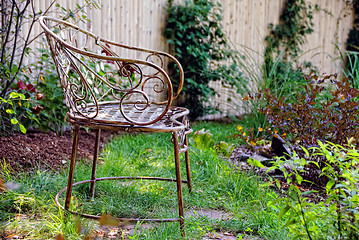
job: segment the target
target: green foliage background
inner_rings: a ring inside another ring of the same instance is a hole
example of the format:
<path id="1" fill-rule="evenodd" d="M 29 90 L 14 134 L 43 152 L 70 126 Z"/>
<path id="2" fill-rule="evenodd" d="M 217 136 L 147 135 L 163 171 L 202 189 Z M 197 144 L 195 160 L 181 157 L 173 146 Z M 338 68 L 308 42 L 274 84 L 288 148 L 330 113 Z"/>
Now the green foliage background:
<path id="1" fill-rule="evenodd" d="M 244 89 L 246 82 L 239 68 L 238 58 L 240 57 L 237 51 L 232 50 L 228 41 L 222 29 L 221 21 L 222 17 L 221 5 L 213 0 L 202 0 L 186 1 L 184 5 L 173 5 L 171 0 L 169 0 L 168 17 L 168 21 L 164 33 L 168 43 L 172 46 L 172 50 L 177 59 L 182 63 L 185 74 L 185 82 L 183 90 L 186 96 L 183 105 L 190 110 L 190 117 L 194 119 L 200 116 L 218 111 L 218 109 L 209 103 L 210 98 L 217 94 L 214 89 L 209 86 L 210 81 L 221 80 L 224 85 L 228 85 L 232 87 L 237 87 L 238 91 Z M 168 66 L 178 75 L 178 70 L 174 69 L 172 65 Z"/>

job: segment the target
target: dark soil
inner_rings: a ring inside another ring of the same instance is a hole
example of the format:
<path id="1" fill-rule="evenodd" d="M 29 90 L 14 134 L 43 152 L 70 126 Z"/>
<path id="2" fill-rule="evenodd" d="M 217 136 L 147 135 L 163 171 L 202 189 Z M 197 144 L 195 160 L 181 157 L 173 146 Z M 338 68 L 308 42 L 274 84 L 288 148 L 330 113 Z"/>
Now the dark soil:
<path id="1" fill-rule="evenodd" d="M 6 167 L 12 169 L 13 172 L 29 171 L 41 168 L 57 170 L 67 166 L 71 155 L 72 147 L 72 133 L 69 131 L 64 133 L 63 136 L 59 136 L 52 132 L 46 133 L 36 130 L 32 130 L 26 134 L 16 133 L 5 136 L 0 136 L 0 157 L 2 168 Z M 94 132 L 87 132 L 81 129 L 79 135 L 78 158 L 88 159 L 92 159 L 96 133 Z M 100 148 L 102 148 L 104 143 L 109 140 L 113 133 L 106 131 L 101 131 L 101 137 Z"/>

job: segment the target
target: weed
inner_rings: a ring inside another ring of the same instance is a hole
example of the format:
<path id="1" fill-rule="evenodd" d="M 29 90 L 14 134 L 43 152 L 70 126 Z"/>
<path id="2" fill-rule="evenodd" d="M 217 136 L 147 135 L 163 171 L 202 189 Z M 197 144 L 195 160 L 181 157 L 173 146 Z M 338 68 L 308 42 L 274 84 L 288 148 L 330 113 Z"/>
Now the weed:
<path id="1" fill-rule="evenodd" d="M 308 237 L 308 239 L 358 239 L 358 224 L 357 220 L 359 216 L 357 209 L 359 203 L 358 192 L 356 185 L 359 178 L 357 167 L 358 164 L 359 154 L 352 144 L 347 147 L 331 143 L 326 143 L 318 142 L 318 147 L 303 149 L 306 154 L 306 158 L 302 158 L 295 154 L 290 162 L 282 158 L 278 159 L 269 170 L 278 169 L 283 172 L 286 183 L 289 184 L 289 188 L 286 192 L 281 188 L 281 184 L 279 180 L 275 179 L 276 185 L 282 191 L 283 196 L 269 203 L 269 206 L 273 205 L 285 203 L 278 214 L 279 219 L 286 216 L 287 221 L 284 227 L 288 227 L 295 237 L 299 238 Z M 329 179 L 325 185 L 326 198 L 319 198 L 318 191 L 315 190 L 303 191 L 301 187 L 304 182 L 310 182 L 303 178 L 303 173 L 305 173 L 310 165 L 315 165 L 322 175 Z M 315 159 L 319 157 L 325 158 L 325 166 L 320 168 Z"/>

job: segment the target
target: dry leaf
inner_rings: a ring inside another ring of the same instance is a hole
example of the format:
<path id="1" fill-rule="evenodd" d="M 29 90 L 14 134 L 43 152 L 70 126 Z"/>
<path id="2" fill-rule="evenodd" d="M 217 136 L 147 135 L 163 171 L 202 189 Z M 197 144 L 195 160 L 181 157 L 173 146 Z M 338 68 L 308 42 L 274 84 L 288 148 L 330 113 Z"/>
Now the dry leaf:
<path id="1" fill-rule="evenodd" d="M 79 219 L 80 218 L 76 218 L 75 220 L 75 224 L 76 232 L 79 234 L 81 234 L 82 230 L 82 225 Z"/>
<path id="2" fill-rule="evenodd" d="M 103 225 L 110 226 L 117 226 L 121 223 L 118 220 L 113 217 L 109 215 L 102 215 L 99 220 L 100 227 L 101 226 L 105 226 Z"/>
<path id="3" fill-rule="evenodd" d="M 59 234 L 56 236 L 56 240 L 65 240 L 64 236 L 61 234 Z"/>
<path id="4" fill-rule="evenodd" d="M 7 189 L 3 180 L 0 178 L 0 193 L 7 190 Z"/>
<path id="5" fill-rule="evenodd" d="M 20 188 L 21 186 L 20 184 L 12 182 L 13 181 L 9 181 L 5 183 L 5 189 L 8 190 L 15 190 Z"/>
<path id="6" fill-rule="evenodd" d="M 8 239 L 12 238 L 17 239 L 19 238 L 19 236 L 15 234 L 13 234 L 6 237 Z"/>

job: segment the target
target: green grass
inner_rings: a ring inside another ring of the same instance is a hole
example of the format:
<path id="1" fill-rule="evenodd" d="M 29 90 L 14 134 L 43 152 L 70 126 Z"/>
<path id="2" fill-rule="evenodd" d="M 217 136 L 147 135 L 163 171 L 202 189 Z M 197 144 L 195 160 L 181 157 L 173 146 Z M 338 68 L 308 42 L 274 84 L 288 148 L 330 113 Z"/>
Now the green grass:
<path id="1" fill-rule="evenodd" d="M 186 219 L 186 233 L 188 239 L 200 239 L 205 234 L 212 231 L 231 231 L 239 236 L 243 234 L 259 236 L 264 239 L 288 239 L 288 233 L 282 227 L 284 223 L 277 218 L 276 209 L 267 207 L 267 203 L 276 198 L 276 194 L 270 190 L 260 178 L 254 174 L 237 171 L 215 153 L 213 149 L 202 150 L 191 147 L 190 153 L 193 187 L 193 193 L 189 194 L 186 185 L 183 186 L 185 211 L 205 209 L 224 211 L 232 216 L 228 219 L 218 220 L 205 217 L 191 216 Z M 0 194 L 0 237 L 16 234 L 32 239 L 46 239 L 53 238 L 60 233 L 68 239 L 84 239 L 85 235 L 90 236 L 97 228 L 97 222 L 71 216 L 66 217 L 56 206 L 54 202 L 55 195 L 67 182 L 67 170 L 59 173 L 38 170 L 31 174 L 11 175 L 3 168 L 2 178 L 6 181 L 12 181 L 20 184 L 20 188 Z M 177 217 L 176 185 L 174 183 L 147 181 L 122 182 L 116 181 L 105 181 L 96 183 L 96 195 L 94 201 L 88 200 L 88 185 L 75 186 L 71 209 L 94 214 L 109 214 L 113 216 L 130 217 Z M 137 135 L 124 135 L 117 137 L 108 143 L 101 154 L 97 173 L 97 177 L 112 176 L 133 176 L 138 175 L 174 178 L 173 146 L 170 140 L 170 134 L 139 134 Z M 160 223 L 146 230 L 137 231 L 127 239 L 181 239 L 178 223 Z M 236 143 L 236 140 L 227 137 L 236 130 L 236 124 L 204 123 L 199 123 L 193 127 L 195 131 L 203 128 L 211 130 L 215 142 L 222 141 Z M 76 165 L 75 181 L 89 179 L 91 172 L 90 168 L 85 162 L 81 161 Z M 181 175 L 186 176 L 184 167 Z M 78 230 L 80 225 L 82 230 Z"/>

